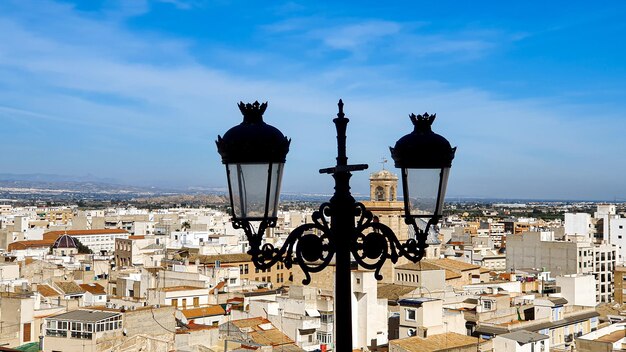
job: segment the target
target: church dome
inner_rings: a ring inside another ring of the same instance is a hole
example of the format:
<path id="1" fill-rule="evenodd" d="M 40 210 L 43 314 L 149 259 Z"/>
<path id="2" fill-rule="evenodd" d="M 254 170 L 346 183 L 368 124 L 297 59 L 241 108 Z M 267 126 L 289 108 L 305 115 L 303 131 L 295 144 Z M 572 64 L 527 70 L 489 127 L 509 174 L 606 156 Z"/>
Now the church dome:
<path id="1" fill-rule="evenodd" d="M 57 239 L 53 245 L 53 248 L 77 248 L 74 238 L 66 234 L 64 234 Z"/>

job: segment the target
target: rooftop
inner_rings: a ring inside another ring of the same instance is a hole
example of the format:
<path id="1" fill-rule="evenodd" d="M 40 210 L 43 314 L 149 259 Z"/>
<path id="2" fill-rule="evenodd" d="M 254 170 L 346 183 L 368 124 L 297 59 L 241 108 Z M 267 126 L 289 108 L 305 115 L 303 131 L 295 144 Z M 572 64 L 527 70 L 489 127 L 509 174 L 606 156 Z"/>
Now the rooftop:
<path id="1" fill-rule="evenodd" d="M 105 288 L 99 284 L 97 283 L 94 283 L 90 284 L 81 284 L 79 285 L 83 290 L 92 294 L 103 295 L 107 294 L 106 293 Z"/>
<path id="2" fill-rule="evenodd" d="M 182 285 L 183 286 L 174 286 L 161 288 L 160 290 L 164 292 L 175 292 L 179 291 L 198 290 L 208 290 L 207 288 L 190 286 L 186 286 Z"/>
<path id="3" fill-rule="evenodd" d="M 72 281 L 59 281 L 54 283 L 57 287 L 59 289 L 65 294 L 81 294 L 85 292 L 79 285 Z"/>
<path id="4" fill-rule="evenodd" d="M 41 285 L 37 285 L 37 290 L 42 296 L 47 297 L 55 297 L 60 295 L 60 294 L 57 290 L 50 286 L 46 284 L 39 284 Z"/>
<path id="5" fill-rule="evenodd" d="M 219 305 L 211 305 L 213 306 L 201 307 L 202 308 L 184 309 L 182 311 L 183 315 L 188 319 L 192 319 L 210 316 L 221 315 L 225 315 L 225 310 Z"/>
<path id="6" fill-rule="evenodd" d="M 423 303 L 429 302 L 440 301 L 440 299 L 433 298 L 427 297 L 417 297 L 413 298 L 408 298 L 402 299 L 398 301 L 398 304 L 405 306 L 419 306 L 423 305 Z"/>
<path id="7" fill-rule="evenodd" d="M 456 272 L 463 271 L 480 269 L 480 266 L 463 262 L 458 260 L 445 258 L 441 259 L 424 259 L 425 262 L 433 264 L 442 268 L 451 270 Z"/>
<path id="8" fill-rule="evenodd" d="M 462 275 L 452 270 L 443 267 L 434 263 L 427 262 L 425 259 L 421 261 L 416 263 L 409 263 L 397 266 L 396 269 L 416 271 L 423 271 L 444 270 L 445 272 L 445 280 L 457 279 L 462 277 Z"/>
<path id="9" fill-rule="evenodd" d="M 416 337 L 412 337 L 394 340 L 389 341 L 390 347 L 394 345 L 400 347 L 403 351 L 412 352 L 425 352 L 448 351 L 454 348 L 476 345 L 477 343 L 483 341 L 473 337 L 459 334 L 457 333 L 449 332 L 441 334 L 433 335 L 426 338 Z"/>
<path id="10" fill-rule="evenodd" d="M 54 238 L 55 239 L 62 235 L 66 234 L 70 236 L 95 235 L 114 234 L 128 234 L 127 230 L 119 229 L 93 229 L 91 230 L 79 230 L 57 231 L 52 231 L 44 233 L 43 236 L 44 239 Z"/>
<path id="11" fill-rule="evenodd" d="M 614 343 L 626 337 L 626 330 L 622 329 L 619 329 L 619 330 L 611 332 L 611 333 L 604 335 L 598 338 L 597 341 L 612 343 Z"/>
<path id="12" fill-rule="evenodd" d="M 519 343 L 520 345 L 524 345 L 531 342 L 535 342 L 547 339 L 549 339 L 549 336 L 541 334 L 534 332 L 524 330 L 516 331 L 500 335 L 498 336 L 500 337 L 515 341 Z"/>
<path id="13" fill-rule="evenodd" d="M 393 284 L 383 284 L 379 283 L 377 289 L 377 298 L 385 298 L 389 300 L 395 301 L 406 295 L 407 295 L 417 289 L 417 287 Z"/>
<path id="14" fill-rule="evenodd" d="M 76 310 L 49 317 L 48 319 L 61 320 L 77 321 L 88 322 L 96 322 L 117 316 L 121 316 L 121 313 L 106 312 L 102 311 L 90 310 Z"/>

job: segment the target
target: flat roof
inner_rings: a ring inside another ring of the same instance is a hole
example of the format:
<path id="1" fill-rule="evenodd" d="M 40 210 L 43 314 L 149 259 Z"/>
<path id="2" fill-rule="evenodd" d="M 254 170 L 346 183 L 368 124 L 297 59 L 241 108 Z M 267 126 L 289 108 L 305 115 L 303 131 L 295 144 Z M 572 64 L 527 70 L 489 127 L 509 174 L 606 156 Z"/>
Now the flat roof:
<path id="1" fill-rule="evenodd" d="M 500 337 L 516 341 L 522 345 L 524 345 L 531 342 L 535 342 L 547 339 L 549 339 L 549 336 L 541 334 L 534 332 L 523 330 L 516 331 L 500 335 L 498 336 Z"/>
<path id="2" fill-rule="evenodd" d="M 417 297 L 415 298 L 405 298 L 398 301 L 399 306 L 400 305 L 407 306 L 420 306 L 424 303 L 427 302 L 440 301 L 440 299 L 425 297 Z"/>
<path id="3" fill-rule="evenodd" d="M 46 319 L 62 320 L 66 320 L 88 322 L 96 322 L 117 316 L 121 316 L 121 313 L 117 312 L 118 313 L 100 311 L 92 310 L 76 310 L 49 317 Z"/>

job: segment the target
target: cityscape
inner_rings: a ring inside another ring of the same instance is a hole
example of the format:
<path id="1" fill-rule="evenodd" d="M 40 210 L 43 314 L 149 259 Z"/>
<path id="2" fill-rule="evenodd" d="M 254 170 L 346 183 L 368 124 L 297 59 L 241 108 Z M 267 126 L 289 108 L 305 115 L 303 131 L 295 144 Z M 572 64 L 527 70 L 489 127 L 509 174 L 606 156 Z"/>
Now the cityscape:
<path id="1" fill-rule="evenodd" d="M 626 3 L 610 2 L 603 7 L 580 2 L 523 3 L 395 2 L 311 2 L 287 0 L 266 3 L 238 0 L 0 0 L 0 352 L 250 352 L 567 352 L 626 351 L 626 166 L 619 157 L 626 148 L 625 59 Z"/>
<path id="2" fill-rule="evenodd" d="M 29 200 L 19 202 L 17 192 L 14 199 L 4 199 L 0 208 L 0 242 L 4 260 L 0 266 L 2 342 L 6 350 L 81 351 L 227 351 L 259 350 L 278 351 L 334 351 L 334 296 L 333 266 L 312 276 L 310 285 L 302 285 L 303 271 L 279 264 L 267 270 L 255 269 L 243 231 L 233 228 L 222 197 L 216 195 L 213 202 L 200 207 L 167 203 L 181 200 L 179 195 L 160 196 L 164 206 L 125 199 L 126 205 L 113 205 L 106 196 L 88 206 L 79 206 L 66 199 L 53 204 Z M 619 350 L 624 339 L 623 309 L 626 298 L 622 291 L 626 268 L 622 267 L 626 237 L 626 207 L 622 204 L 587 202 L 482 202 L 449 200 L 439 226 L 428 233 L 426 256 L 416 264 L 405 259 L 382 268 L 383 280 L 377 281 L 372 270 L 355 267 L 352 271 L 354 348 L 363 351 L 528 351 L 586 351 Z M 370 174 L 370 197 L 362 202 L 403 240 L 416 235 L 403 221 L 403 202 L 393 196 L 399 177 L 385 168 Z M 280 245 L 295 228 L 310 221 L 316 202 L 304 199 L 281 204 L 276 227 L 266 230 L 265 242 Z"/>

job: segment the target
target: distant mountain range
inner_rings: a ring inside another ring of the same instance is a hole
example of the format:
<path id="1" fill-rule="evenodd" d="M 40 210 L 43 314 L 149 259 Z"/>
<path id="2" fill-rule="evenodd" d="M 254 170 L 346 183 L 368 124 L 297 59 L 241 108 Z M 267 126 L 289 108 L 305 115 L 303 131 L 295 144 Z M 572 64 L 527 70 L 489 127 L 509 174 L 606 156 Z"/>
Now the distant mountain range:
<path id="1" fill-rule="evenodd" d="M 222 188 L 190 187 L 185 190 L 143 186 L 125 185 L 116 179 L 98 177 L 93 175 L 75 176 L 37 173 L 33 174 L 22 174 L 0 173 L 0 200 L 31 200 L 35 199 L 54 200 L 74 200 L 83 199 L 100 200 L 123 199 L 135 199 L 171 196 L 175 198 L 180 196 L 193 195 L 206 196 L 216 196 L 220 199 L 227 195 L 227 191 Z M 527 199 L 519 199 L 467 197 L 450 197 L 445 200 L 450 203 L 477 203 L 481 204 L 496 203 L 558 203 L 599 202 L 586 200 Z M 283 192 L 281 196 L 281 201 L 300 201 L 321 203 L 329 200 L 332 194 L 307 194 Z M 367 200 L 370 195 L 358 194 L 352 194 L 357 201 Z M 624 201 L 613 199 L 615 203 Z"/>
<path id="2" fill-rule="evenodd" d="M 116 180 L 108 178 L 100 178 L 90 175 L 77 177 L 61 175 L 37 174 L 5 174 L 0 174 L 0 199 L 19 200 L 27 200 L 40 199 L 47 200 L 90 199 L 94 200 L 129 199 L 137 197 L 144 197 L 177 194 L 182 192 L 163 189 L 119 184 Z"/>

